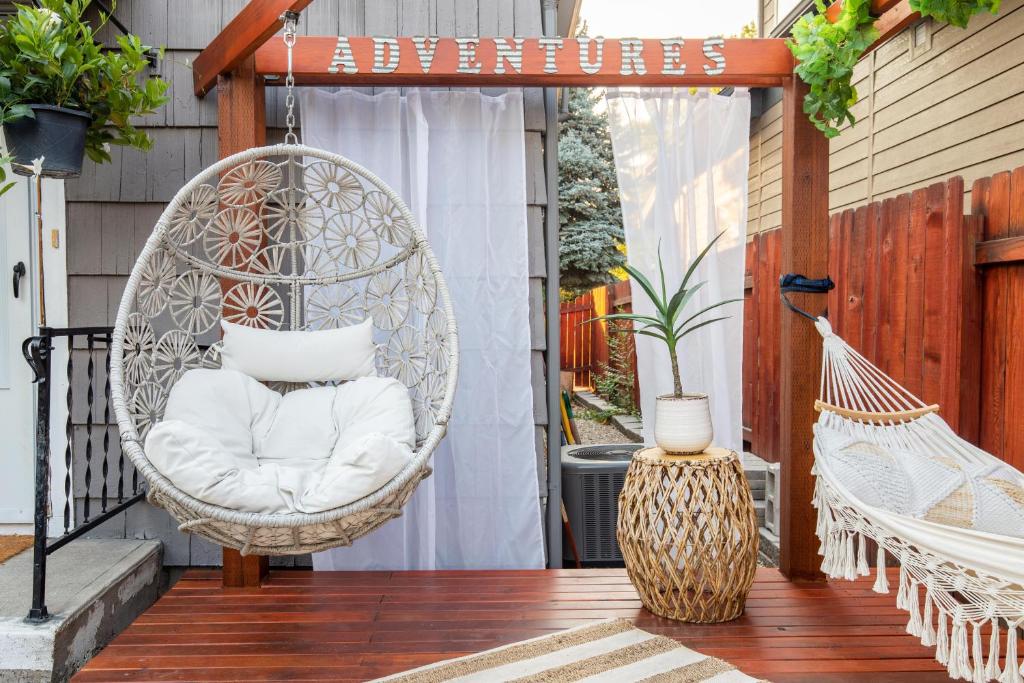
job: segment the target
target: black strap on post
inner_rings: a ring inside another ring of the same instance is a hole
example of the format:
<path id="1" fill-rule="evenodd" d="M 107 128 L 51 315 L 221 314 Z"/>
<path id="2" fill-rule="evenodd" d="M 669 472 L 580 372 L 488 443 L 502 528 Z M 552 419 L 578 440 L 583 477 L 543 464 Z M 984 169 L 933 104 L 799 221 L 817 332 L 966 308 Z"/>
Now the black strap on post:
<path id="1" fill-rule="evenodd" d="M 833 289 L 835 285 L 831 278 L 811 279 L 799 274 L 790 273 L 780 276 L 780 295 L 783 303 L 792 311 L 815 322 L 817 317 L 810 314 L 794 305 L 787 297 L 787 293 L 792 292 L 823 294 Z M 822 316 L 827 318 L 827 307 Z"/>

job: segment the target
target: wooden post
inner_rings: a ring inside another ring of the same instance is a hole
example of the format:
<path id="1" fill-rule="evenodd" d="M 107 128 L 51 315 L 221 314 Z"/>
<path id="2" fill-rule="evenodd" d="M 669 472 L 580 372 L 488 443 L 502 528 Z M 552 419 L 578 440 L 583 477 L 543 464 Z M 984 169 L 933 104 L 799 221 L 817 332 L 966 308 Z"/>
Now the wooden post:
<path id="1" fill-rule="evenodd" d="M 781 311 L 781 403 L 780 407 L 781 449 L 781 501 L 780 568 L 786 578 L 823 581 L 815 534 L 816 516 L 811 504 L 814 491 L 812 439 L 812 427 L 816 418 L 813 405 L 818 393 L 822 352 L 821 338 L 810 322 L 788 311 Z M 795 272 L 814 278 L 825 277 L 828 266 L 828 218 L 829 146 L 826 137 L 811 124 L 801 107 L 808 87 L 795 75 L 784 85 L 783 106 L 782 200 L 782 272 Z M 790 296 L 796 305 L 811 311 L 824 309 L 825 296 L 796 293 Z"/>
<path id="2" fill-rule="evenodd" d="M 221 159 L 249 148 L 263 146 L 266 140 L 265 111 L 265 91 L 262 79 L 255 73 L 255 59 L 250 56 L 239 64 L 237 68 L 228 75 L 218 77 L 218 154 Z M 269 557 L 249 555 L 243 557 L 236 549 L 223 548 L 223 587 L 259 587 L 269 571 Z"/>

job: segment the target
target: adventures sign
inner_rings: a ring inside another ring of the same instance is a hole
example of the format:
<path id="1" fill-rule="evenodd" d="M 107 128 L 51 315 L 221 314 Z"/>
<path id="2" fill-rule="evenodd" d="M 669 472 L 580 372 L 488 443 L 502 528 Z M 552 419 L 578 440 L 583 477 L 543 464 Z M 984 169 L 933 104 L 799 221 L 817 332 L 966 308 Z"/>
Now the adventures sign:
<path id="1" fill-rule="evenodd" d="M 774 85 L 792 74 L 793 59 L 781 40 L 707 38 L 703 39 L 569 38 L 468 37 L 452 38 L 424 37 L 314 37 L 298 37 L 293 58 L 296 84 L 524 86 L 563 85 Z M 259 48 L 256 54 L 256 71 L 269 77 L 270 84 L 281 78 L 287 69 L 287 54 L 280 41 L 271 41 Z"/>

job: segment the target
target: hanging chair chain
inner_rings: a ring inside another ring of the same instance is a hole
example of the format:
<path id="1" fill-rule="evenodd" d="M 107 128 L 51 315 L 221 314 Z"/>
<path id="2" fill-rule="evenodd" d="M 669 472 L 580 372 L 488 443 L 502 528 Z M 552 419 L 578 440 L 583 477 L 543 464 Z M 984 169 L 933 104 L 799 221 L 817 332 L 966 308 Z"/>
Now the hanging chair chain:
<path id="1" fill-rule="evenodd" d="M 285 81 L 286 91 L 286 120 L 287 131 L 285 138 L 285 144 L 298 144 L 298 138 L 294 131 L 295 123 L 294 107 L 295 103 L 294 87 L 295 83 L 293 68 L 293 50 L 296 40 L 296 24 L 299 17 L 298 12 L 288 11 L 280 16 L 284 23 L 283 41 L 287 48 L 287 73 Z"/>

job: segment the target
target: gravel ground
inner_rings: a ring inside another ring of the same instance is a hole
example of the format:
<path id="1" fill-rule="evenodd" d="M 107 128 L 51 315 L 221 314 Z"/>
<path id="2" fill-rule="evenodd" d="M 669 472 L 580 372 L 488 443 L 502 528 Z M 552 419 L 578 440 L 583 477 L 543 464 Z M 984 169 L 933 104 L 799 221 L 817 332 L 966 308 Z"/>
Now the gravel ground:
<path id="1" fill-rule="evenodd" d="M 611 424 L 603 424 L 585 417 L 577 412 L 575 418 L 576 425 L 579 432 L 582 444 L 617 444 L 632 443 L 631 439 L 623 434 Z"/>

